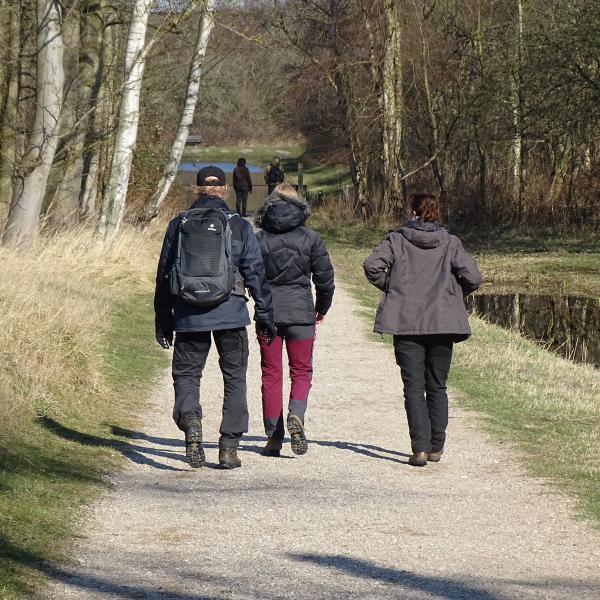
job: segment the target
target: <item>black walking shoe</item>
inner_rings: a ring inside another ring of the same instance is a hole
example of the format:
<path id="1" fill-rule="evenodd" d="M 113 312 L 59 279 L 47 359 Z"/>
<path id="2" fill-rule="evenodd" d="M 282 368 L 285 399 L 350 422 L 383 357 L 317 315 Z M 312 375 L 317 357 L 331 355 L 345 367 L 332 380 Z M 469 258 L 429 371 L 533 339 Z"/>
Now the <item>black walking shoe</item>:
<path id="1" fill-rule="evenodd" d="M 202 427 L 200 418 L 195 414 L 193 414 L 184 416 L 185 422 L 185 427 L 186 457 L 188 462 L 192 468 L 198 468 L 203 466 L 206 462 L 204 450 L 202 444 Z"/>
<path id="2" fill-rule="evenodd" d="M 269 457 L 279 457 L 282 447 L 282 441 L 271 437 L 269 437 L 266 446 L 261 450 L 261 455 Z"/>
<path id="3" fill-rule="evenodd" d="M 302 455 L 306 453 L 308 449 L 308 445 L 305 434 L 302 420 L 297 415 L 289 414 L 287 420 L 287 426 L 291 439 L 291 447 L 293 454 Z"/>
<path id="4" fill-rule="evenodd" d="M 219 448 L 219 464 L 220 468 L 225 469 L 232 469 L 241 467 L 241 462 L 237 454 L 237 448 Z"/>

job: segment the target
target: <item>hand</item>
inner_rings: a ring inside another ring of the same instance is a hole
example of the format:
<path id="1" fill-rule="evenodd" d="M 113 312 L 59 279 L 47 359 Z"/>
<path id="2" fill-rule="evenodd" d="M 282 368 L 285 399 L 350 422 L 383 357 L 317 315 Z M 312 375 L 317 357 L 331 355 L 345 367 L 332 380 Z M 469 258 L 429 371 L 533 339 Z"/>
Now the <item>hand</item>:
<path id="1" fill-rule="evenodd" d="M 318 325 L 323 323 L 325 319 L 325 315 L 318 312 L 317 312 L 315 316 L 315 324 Z"/>
<path id="2" fill-rule="evenodd" d="M 165 350 L 169 350 L 173 344 L 173 333 L 171 332 L 167 334 L 160 332 L 156 333 L 156 339 L 159 345 Z"/>
<path id="3" fill-rule="evenodd" d="M 273 322 L 269 321 L 257 321 L 256 326 L 256 330 L 258 335 L 266 338 L 267 344 L 270 345 L 277 336 L 277 329 Z"/>

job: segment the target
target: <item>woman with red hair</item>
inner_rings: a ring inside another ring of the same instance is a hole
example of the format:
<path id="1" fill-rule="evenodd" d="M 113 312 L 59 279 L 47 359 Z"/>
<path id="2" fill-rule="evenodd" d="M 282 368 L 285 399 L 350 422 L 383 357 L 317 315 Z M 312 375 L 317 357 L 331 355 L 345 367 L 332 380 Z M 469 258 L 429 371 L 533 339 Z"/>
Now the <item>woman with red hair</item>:
<path id="1" fill-rule="evenodd" d="M 374 332 L 393 334 L 396 362 L 400 366 L 412 449 L 409 465 L 426 466 L 428 461 L 439 462 L 444 449 L 448 419 L 448 401 L 446 385 L 454 343 L 466 340 L 471 334 L 463 297 L 475 291 L 481 285 L 481 275 L 475 262 L 465 251 L 460 240 L 440 226 L 441 217 L 439 203 L 435 196 L 428 194 L 414 194 L 411 198 L 412 218 L 404 227 L 391 233 L 364 261 L 364 271 L 369 281 L 384 292 L 377 311 Z"/>

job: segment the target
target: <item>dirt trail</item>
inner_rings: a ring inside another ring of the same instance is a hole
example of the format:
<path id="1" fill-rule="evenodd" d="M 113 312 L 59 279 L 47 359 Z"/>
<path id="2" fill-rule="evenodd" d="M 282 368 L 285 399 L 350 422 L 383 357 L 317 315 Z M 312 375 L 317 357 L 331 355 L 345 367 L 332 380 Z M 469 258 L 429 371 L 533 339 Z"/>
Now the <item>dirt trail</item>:
<path id="1" fill-rule="evenodd" d="M 512 451 L 492 443 L 477 429 L 475 417 L 452 406 L 447 451 L 441 463 L 420 470 L 407 466 L 408 437 L 402 403 L 399 371 L 388 346 L 369 340 L 366 329 L 356 315 L 359 308 L 346 291 L 339 289 L 330 315 L 318 334 L 315 361 L 316 378 L 306 423 L 310 444 L 308 455 L 295 459 L 287 446 L 282 459 L 263 458 L 257 453 L 264 442 L 261 420 L 258 346 L 252 342 L 249 375 L 251 427 L 241 446 L 242 468 L 228 473 L 210 467 L 191 472 L 184 461 L 181 436 L 170 419 L 172 388 L 167 375 L 157 390 L 143 431 L 131 437 L 135 461 L 113 478 L 114 489 L 93 507 L 71 564 L 59 568 L 38 597 L 45 600 L 135 598 L 185 600 L 218 599 L 401 599 L 600 598 L 600 533 L 573 518 L 568 500 L 522 474 Z M 203 381 L 207 459 L 215 464 L 222 386 L 214 352 Z"/>

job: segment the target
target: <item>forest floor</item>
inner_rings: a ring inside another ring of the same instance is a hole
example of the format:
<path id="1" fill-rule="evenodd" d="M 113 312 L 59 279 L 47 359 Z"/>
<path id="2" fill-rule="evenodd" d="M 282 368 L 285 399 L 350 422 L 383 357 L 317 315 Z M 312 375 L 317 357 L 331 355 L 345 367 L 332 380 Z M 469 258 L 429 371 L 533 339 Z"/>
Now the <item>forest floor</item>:
<path id="1" fill-rule="evenodd" d="M 224 472 L 215 468 L 222 388 L 215 352 L 211 353 L 202 386 L 208 467 L 193 471 L 185 464 L 182 437 L 171 420 L 172 390 L 167 372 L 155 392 L 143 426 L 127 434 L 135 452 L 127 469 L 111 477 L 112 490 L 90 509 L 82 526 L 81 537 L 66 563 L 46 568 L 47 584 L 38 597 L 44 600 L 141 598 L 170 600 L 359 598 L 364 599 L 429 598 L 491 600 L 506 598 L 597 598 L 600 590 L 600 532 L 573 517 L 573 503 L 538 480 L 527 477 L 513 445 L 493 443 L 480 429 L 480 418 L 452 403 L 447 450 L 441 462 L 421 469 L 406 465 L 410 447 L 402 403 L 400 377 L 390 347 L 373 339 L 360 316 L 363 309 L 344 286 L 339 286 L 331 313 L 318 332 L 315 356 L 315 377 L 307 419 L 309 453 L 296 458 L 286 445 L 281 459 L 265 458 L 258 453 L 265 440 L 261 424 L 259 351 L 256 342 L 251 343 L 248 377 L 251 426 L 241 445 L 242 469 Z"/>

